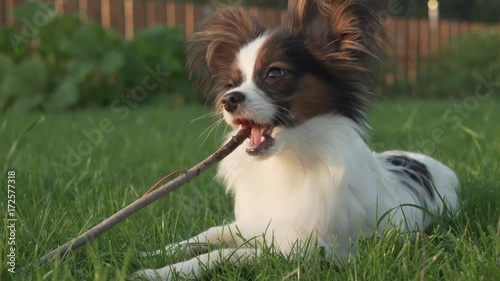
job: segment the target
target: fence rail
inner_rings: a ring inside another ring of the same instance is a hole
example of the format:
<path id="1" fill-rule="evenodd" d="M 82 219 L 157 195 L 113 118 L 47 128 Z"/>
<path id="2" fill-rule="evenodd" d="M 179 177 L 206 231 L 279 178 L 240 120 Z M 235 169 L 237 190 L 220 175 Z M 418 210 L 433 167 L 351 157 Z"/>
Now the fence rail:
<path id="1" fill-rule="evenodd" d="M 211 14 L 212 8 L 208 5 L 203 5 L 161 0 L 41 0 L 39 1 L 54 6 L 56 13 L 77 13 L 83 18 L 88 18 L 99 22 L 104 26 L 115 29 L 120 34 L 128 39 L 132 39 L 136 30 L 159 24 L 164 24 L 171 27 L 183 26 L 186 37 L 194 32 L 196 26 L 202 19 Z M 446 48 L 452 38 L 465 35 L 471 32 L 497 28 L 500 32 L 500 25 L 495 26 L 479 23 L 464 22 L 441 20 L 437 26 L 431 27 L 427 19 L 421 19 L 398 17 L 389 17 L 385 22 L 389 37 L 389 46 L 387 50 L 389 61 L 389 71 L 385 77 L 385 86 L 390 86 L 401 80 L 417 79 L 422 70 L 429 66 L 428 62 L 422 62 L 421 58 L 427 58 L 441 48 Z M 278 9 L 254 7 L 247 8 L 251 14 L 258 17 L 266 24 L 272 27 L 280 24 L 285 16 L 285 11 Z M 0 25 L 7 24 L 22 27 L 22 23 L 15 20 L 9 11 L 13 8 L 23 5 L 28 0 L 0 0 Z"/>

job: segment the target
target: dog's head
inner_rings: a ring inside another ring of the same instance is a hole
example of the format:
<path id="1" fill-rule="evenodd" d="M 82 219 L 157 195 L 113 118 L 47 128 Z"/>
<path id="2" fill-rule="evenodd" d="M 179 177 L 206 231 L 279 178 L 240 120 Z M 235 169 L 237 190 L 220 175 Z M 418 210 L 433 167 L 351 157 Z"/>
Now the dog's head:
<path id="1" fill-rule="evenodd" d="M 298 126 L 317 116 L 328 114 L 339 115 L 349 118 L 363 127 L 365 123 L 364 116 L 368 96 L 373 94 L 374 65 L 380 50 L 380 43 L 384 33 L 373 0 L 296 0 L 289 3 L 287 20 L 277 29 L 267 29 L 241 8 L 226 8 L 219 10 L 201 25 L 201 29 L 191 37 L 188 43 L 188 69 L 198 80 L 199 84 L 215 102 L 216 109 L 222 112 L 227 122 L 233 127 L 250 126 L 252 132 L 247 152 L 251 155 L 265 155 L 271 153 L 277 132 Z"/>

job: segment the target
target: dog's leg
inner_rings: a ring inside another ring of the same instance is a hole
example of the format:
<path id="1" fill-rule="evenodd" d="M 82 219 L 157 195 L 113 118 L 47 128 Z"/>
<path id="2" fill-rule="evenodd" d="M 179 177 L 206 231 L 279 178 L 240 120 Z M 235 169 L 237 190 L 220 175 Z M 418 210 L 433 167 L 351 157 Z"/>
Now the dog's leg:
<path id="1" fill-rule="evenodd" d="M 252 263 L 256 257 L 260 256 L 261 252 L 259 248 L 241 248 L 239 249 L 227 249 L 217 250 L 204 254 L 183 262 L 181 262 L 158 269 L 148 269 L 135 272 L 133 276 L 136 278 L 143 278 L 149 280 L 171 280 L 177 272 L 182 279 L 193 278 L 199 278 L 203 269 L 211 269 L 222 261 L 227 261 L 239 266 Z"/>
<path id="2" fill-rule="evenodd" d="M 165 249 L 161 249 L 151 252 L 141 252 L 139 256 L 148 257 L 159 255 L 161 254 L 172 255 L 182 250 L 184 255 L 187 257 L 191 257 L 204 251 L 207 251 L 209 245 L 217 245 L 224 244 L 228 247 L 234 247 L 242 243 L 242 240 L 235 225 L 232 224 L 221 226 L 213 227 L 189 239 L 176 243 L 171 244 L 166 246 Z"/>

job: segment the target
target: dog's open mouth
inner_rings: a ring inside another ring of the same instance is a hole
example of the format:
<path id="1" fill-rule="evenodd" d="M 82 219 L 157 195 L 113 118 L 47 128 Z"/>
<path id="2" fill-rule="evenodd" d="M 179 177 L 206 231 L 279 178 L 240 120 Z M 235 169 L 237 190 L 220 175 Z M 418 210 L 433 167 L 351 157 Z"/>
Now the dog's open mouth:
<path id="1" fill-rule="evenodd" d="M 274 126 L 267 124 L 259 124 L 251 120 L 245 119 L 236 119 L 235 122 L 237 125 L 241 125 L 243 127 L 251 127 L 251 134 L 249 138 L 250 140 L 250 147 L 245 150 L 249 155 L 256 156 L 263 154 L 266 151 L 274 144 L 274 138 L 271 136 Z"/>

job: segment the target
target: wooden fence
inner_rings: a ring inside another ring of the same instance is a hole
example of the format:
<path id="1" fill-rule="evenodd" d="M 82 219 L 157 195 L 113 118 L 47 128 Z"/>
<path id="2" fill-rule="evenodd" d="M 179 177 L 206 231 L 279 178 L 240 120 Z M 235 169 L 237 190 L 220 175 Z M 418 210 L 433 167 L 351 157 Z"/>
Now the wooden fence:
<path id="1" fill-rule="evenodd" d="M 164 24 L 168 26 L 183 26 L 186 36 L 190 35 L 201 20 L 212 13 L 211 6 L 160 0 L 41 0 L 39 1 L 54 6 L 57 13 L 78 13 L 80 17 L 92 19 L 107 27 L 115 29 L 123 36 L 129 39 L 133 38 L 135 30 L 149 27 L 158 24 Z M 391 17 L 386 20 L 386 24 L 389 36 L 389 47 L 387 51 L 389 59 L 389 71 L 385 77 L 385 86 L 392 86 L 398 81 L 418 80 L 420 73 L 424 72 L 429 66 L 428 60 L 423 60 L 442 48 L 446 48 L 452 38 L 465 35 L 470 32 L 485 30 L 494 26 L 485 25 L 487 24 L 441 20 L 437 26 L 431 27 L 426 19 Z M 253 7 L 247 8 L 251 14 L 258 17 L 269 26 L 278 26 L 285 16 L 285 11 L 276 9 Z M 0 0 L 0 25 L 9 24 L 21 27 L 22 22 L 16 22 L 9 12 L 12 8 L 23 5 L 27 0 Z M 500 31 L 500 24 L 495 27 Z"/>

